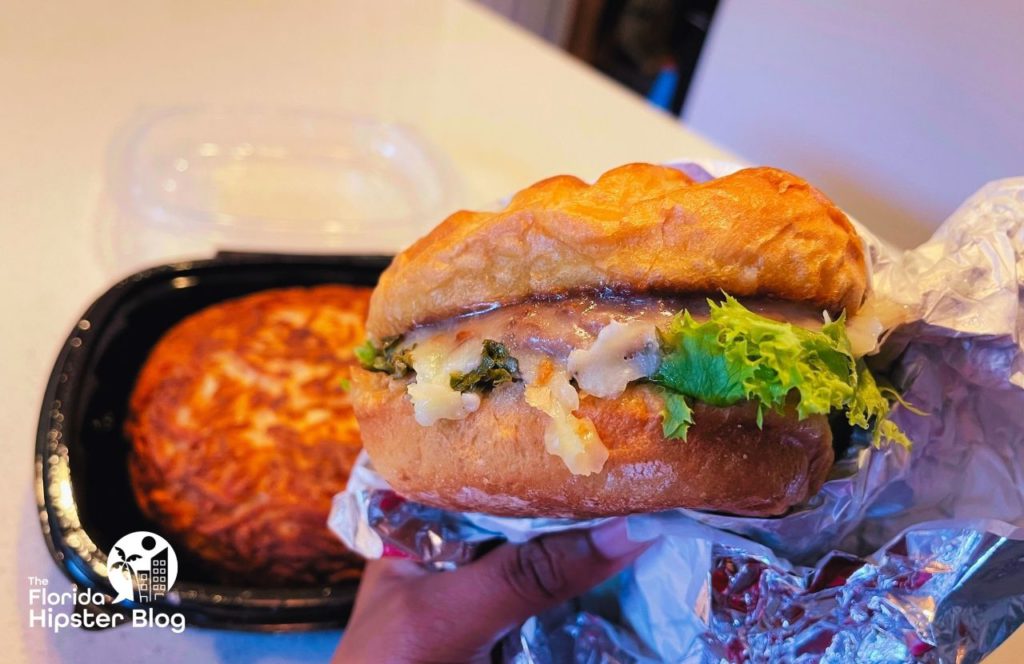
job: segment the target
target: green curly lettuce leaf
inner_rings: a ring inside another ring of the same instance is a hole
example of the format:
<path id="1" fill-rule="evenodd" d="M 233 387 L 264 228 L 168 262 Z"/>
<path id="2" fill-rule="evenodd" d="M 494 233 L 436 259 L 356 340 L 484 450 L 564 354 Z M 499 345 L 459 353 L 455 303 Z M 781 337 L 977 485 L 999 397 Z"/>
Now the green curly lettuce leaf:
<path id="1" fill-rule="evenodd" d="M 662 414 L 663 419 L 662 424 L 663 434 L 666 439 L 677 439 L 686 440 L 689 427 L 693 422 L 693 414 L 690 406 L 683 395 L 667 390 L 662 390 L 662 395 L 664 399 L 665 408 Z"/>
<path id="2" fill-rule="evenodd" d="M 710 314 L 705 322 L 696 322 L 686 310 L 659 332 L 663 355 L 660 367 L 650 380 L 668 390 L 716 406 L 728 406 L 746 399 L 758 403 L 758 426 L 767 410 L 783 411 L 787 403 L 794 403 L 799 419 L 836 410 L 844 411 L 851 425 L 874 429 L 874 442 L 878 446 L 883 438 L 908 447 L 910 442 L 894 423 L 886 419 L 891 406 L 885 392 L 881 390 L 864 364 L 854 358 L 846 333 L 844 316 L 827 323 L 817 332 L 765 318 L 747 309 L 727 294 L 721 304 L 709 300 Z M 665 428 L 677 432 L 679 420 L 666 399 Z"/>
<path id="3" fill-rule="evenodd" d="M 871 372 L 859 359 L 856 368 L 858 379 L 858 388 L 851 403 L 847 406 L 847 419 L 853 425 L 868 429 L 873 420 L 876 424 L 873 431 L 873 443 L 877 448 L 883 439 L 899 444 L 908 449 L 911 447 L 911 442 L 904 432 L 894 423 L 886 418 L 891 404 L 887 394 L 913 412 L 920 415 L 924 413 L 907 404 L 892 388 L 880 388 Z"/>
<path id="4" fill-rule="evenodd" d="M 672 321 L 667 330 L 658 330 L 664 356 L 657 373 L 652 377 L 653 381 L 678 393 L 697 398 L 711 405 L 722 406 L 733 404 L 745 397 L 744 383 L 753 375 L 746 363 L 733 362 L 724 354 L 718 337 L 719 328 L 698 323 L 685 311 Z"/>

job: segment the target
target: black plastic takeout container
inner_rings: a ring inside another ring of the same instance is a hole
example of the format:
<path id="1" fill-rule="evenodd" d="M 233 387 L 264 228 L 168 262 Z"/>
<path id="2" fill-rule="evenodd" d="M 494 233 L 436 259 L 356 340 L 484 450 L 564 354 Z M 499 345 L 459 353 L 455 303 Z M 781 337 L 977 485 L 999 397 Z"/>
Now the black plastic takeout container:
<path id="1" fill-rule="evenodd" d="M 128 442 L 122 432 L 129 398 L 138 372 L 161 335 L 184 317 L 214 303 L 271 288 L 335 283 L 373 286 L 391 258 L 382 256 L 300 256 L 221 253 L 213 259 L 165 265 L 141 271 L 115 285 L 92 304 L 79 321 L 60 351 L 45 393 L 38 430 L 35 460 L 37 500 L 43 534 L 51 554 L 66 575 L 76 584 L 113 595 L 105 570 L 106 552 L 124 534 L 138 530 L 161 532 L 159 525 L 149 521 L 140 513 L 130 486 L 127 465 Z M 191 625 L 263 631 L 287 631 L 337 627 L 346 623 L 355 595 L 357 582 L 331 587 L 269 589 L 220 586 L 179 546 L 179 576 L 169 597 L 146 605 L 158 611 L 183 613 Z"/>

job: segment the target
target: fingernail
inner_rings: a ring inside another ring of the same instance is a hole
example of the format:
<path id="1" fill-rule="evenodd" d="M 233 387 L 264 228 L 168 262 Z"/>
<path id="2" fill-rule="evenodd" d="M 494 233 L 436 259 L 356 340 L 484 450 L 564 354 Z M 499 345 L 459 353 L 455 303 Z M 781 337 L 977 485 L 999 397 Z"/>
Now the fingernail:
<path id="1" fill-rule="evenodd" d="M 650 542 L 638 542 L 629 539 L 627 532 L 627 523 L 625 518 L 617 518 L 592 529 L 589 534 L 590 539 L 595 549 L 603 556 L 609 559 L 618 559 L 637 552 L 649 546 Z"/>

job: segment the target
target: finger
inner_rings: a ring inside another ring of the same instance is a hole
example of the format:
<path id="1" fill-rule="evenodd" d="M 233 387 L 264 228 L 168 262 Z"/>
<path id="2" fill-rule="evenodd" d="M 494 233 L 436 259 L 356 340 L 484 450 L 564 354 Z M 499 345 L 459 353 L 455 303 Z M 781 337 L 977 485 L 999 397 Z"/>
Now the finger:
<path id="1" fill-rule="evenodd" d="M 374 581 L 381 581 L 395 579 L 406 579 L 430 574 L 429 570 L 417 562 L 407 558 L 382 558 L 373 560 L 367 562 L 363 575 L 364 582 L 368 577 Z"/>
<path id="2" fill-rule="evenodd" d="M 359 616 L 372 606 L 395 593 L 397 589 L 419 577 L 430 574 L 418 564 L 410 560 L 404 559 L 385 558 L 368 561 L 364 569 L 360 583 L 359 590 L 352 614 L 353 618 Z"/>
<path id="3" fill-rule="evenodd" d="M 504 545 L 463 568 L 428 580 L 436 610 L 457 614 L 466 635 L 492 635 L 494 640 L 529 617 L 584 593 L 622 569 L 647 548 L 650 542 L 634 542 L 627 537 L 625 519 L 617 519 L 590 531 L 573 531 L 543 536 L 520 545 Z"/>

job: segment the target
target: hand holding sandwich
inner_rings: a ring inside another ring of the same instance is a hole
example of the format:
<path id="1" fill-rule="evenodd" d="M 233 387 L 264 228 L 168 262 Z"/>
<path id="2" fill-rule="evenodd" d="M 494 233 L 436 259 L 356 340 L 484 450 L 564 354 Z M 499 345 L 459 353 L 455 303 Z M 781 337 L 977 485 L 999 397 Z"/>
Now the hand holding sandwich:
<path id="1" fill-rule="evenodd" d="M 531 617 L 581 594 L 620 571 L 648 547 L 648 543 L 629 541 L 624 520 L 618 518 L 590 531 L 572 531 L 539 537 L 521 545 L 506 544 L 454 572 L 431 572 L 408 560 L 378 560 L 367 565 L 355 608 L 333 662 L 349 664 L 368 662 L 490 662 L 490 652 L 503 635 Z"/>
<path id="2" fill-rule="evenodd" d="M 593 518 L 684 508 L 758 517 L 783 515 L 817 495 L 854 429 L 877 445 L 911 443 L 888 414 L 895 401 L 906 406 L 894 389 L 876 378 L 865 357 L 898 321 L 884 319 L 871 297 L 869 256 L 850 219 L 818 190 L 790 172 L 756 167 L 699 184 L 674 168 L 632 163 L 603 174 L 592 186 L 568 175 L 550 178 L 518 192 L 500 212 L 457 212 L 400 254 L 382 275 L 369 304 L 366 343 L 355 351 L 361 365 L 352 375 L 353 408 L 373 467 L 402 497 L 437 508 L 513 517 Z M 455 572 L 434 575 L 407 561 L 371 563 L 337 660 L 347 661 L 484 661 L 502 635 L 526 619 L 587 590 L 625 566 L 645 548 L 626 539 L 623 521 L 612 521 L 593 531 L 549 535 L 520 546 L 505 545 Z"/>

